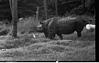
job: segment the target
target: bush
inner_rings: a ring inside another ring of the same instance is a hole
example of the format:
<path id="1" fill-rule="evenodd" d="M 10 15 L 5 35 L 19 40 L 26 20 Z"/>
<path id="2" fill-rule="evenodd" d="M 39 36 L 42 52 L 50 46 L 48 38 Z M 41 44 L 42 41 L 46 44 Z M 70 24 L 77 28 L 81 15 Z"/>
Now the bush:
<path id="1" fill-rule="evenodd" d="M 23 32 L 28 32 L 32 30 L 36 30 L 34 29 L 39 23 L 40 22 L 36 20 L 35 17 L 27 17 L 29 18 L 24 18 L 24 20 L 20 22 L 18 22 L 17 26 L 18 24 L 18 31 L 20 32 L 25 31 Z"/>

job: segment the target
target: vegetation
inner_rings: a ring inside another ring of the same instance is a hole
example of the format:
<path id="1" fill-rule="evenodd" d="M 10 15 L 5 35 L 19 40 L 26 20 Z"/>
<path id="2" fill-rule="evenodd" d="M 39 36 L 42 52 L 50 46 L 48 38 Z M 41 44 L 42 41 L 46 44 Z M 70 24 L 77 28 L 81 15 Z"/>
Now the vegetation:
<path id="1" fill-rule="evenodd" d="M 15 40 L 10 38 L 11 37 L 6 38 L 4 37 L 0 37 L 0 61 L 57 61 L 55 60 L 62 61 L 95 61 L 96 58 L 95 57 L 96 53 L 95 55 L 95 32 L 90 32 L 88 33 L 85 28 L 83 31 L 83 35 L 82 37 L 78 39 L 76 35 L 76 33 L 69 35 L 64 35 L 64 40 L 55 40 L 45 39 L 44 35 L 41 33 L 40 32 L 37 36 L 36 34 L 36 38 L 33 38 L 32 34 L 30 35 L 23 35 L 16 39 Z M 59 39 L 58 37 L 55 39 Z"/>

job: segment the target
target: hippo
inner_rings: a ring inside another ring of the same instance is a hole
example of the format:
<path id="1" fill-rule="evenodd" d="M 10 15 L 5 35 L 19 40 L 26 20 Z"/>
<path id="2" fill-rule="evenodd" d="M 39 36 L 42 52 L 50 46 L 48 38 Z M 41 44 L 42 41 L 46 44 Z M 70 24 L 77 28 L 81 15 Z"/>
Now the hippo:
<path id="1" fill-rule="evenodd" d="M 77 36 L 80 37 L 82 36 L 81 33 L 84 27 L 85 25 L 86 27 L 86 23 L 87 24 L 91 21 L 87 18 L 82 16 L 78 16 L 76 17 L 72 17 L 68 18 L 70 17 L 66 18 L 68 17 L 58 18 L 53 18 L 48 24 L 47 22 L 46 30 L 45 30 L 47 33 L 47 37 L 51 39 L 54 39 L 56 34 L 57 34 L 62 41 L 63 38 L 62 34 L 70 34 L 74 33 L 75 30 L 77 32 Z"/>

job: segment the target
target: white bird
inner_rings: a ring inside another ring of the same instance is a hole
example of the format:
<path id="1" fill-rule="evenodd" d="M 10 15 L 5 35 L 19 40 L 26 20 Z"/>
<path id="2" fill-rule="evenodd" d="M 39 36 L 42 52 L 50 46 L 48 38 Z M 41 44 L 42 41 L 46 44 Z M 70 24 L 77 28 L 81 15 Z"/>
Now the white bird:
<path id="1" fill-rule="evenodd" d="M 87 24 L 86 27 L 87 30 L 90 31 L 94 31 L 96 27 L 96 25 L 92 24 Z"/>
<path id="2" fill-rule="evenodd" d="M 36 38 L 35 34 L 33 32 L 32 36 L 33 34 L 33 38 Z"/>
<path id="3" fill-rule="evenodd" d="M 19 18 L 19 21 L 22 21 L 23 19 L 24 18 Z"/>

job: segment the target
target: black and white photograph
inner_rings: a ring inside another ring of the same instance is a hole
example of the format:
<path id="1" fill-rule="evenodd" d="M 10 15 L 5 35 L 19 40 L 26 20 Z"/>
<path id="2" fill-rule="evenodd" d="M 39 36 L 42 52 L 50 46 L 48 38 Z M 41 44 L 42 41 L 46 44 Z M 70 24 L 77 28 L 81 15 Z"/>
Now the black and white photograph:
<path id="1" fill-rule="evenodd" d="M 26 63 L 28 61 L 36 63 L 35 61 L 42 63 L 51 63 L 51 62 L 48 61 L 55 61 L 53 63 L 72 63 L 73 61 L 76 62 L 90 61 L 96 61 L 96 42 L 95 38 L 96 24 L 96 17 L 95 0 L 0 0 L 0 62 L 5 63 Z M 41 61 L 46 61 L 44 62 Z"/>
<path id="2" fill-rule="evenodd" d="M 54 62 L 0 62 L 1 63 L 56 63 Z M 99 63 L 99 62 L 57 62 L 60 63 Z"/>

